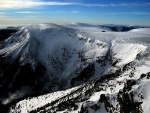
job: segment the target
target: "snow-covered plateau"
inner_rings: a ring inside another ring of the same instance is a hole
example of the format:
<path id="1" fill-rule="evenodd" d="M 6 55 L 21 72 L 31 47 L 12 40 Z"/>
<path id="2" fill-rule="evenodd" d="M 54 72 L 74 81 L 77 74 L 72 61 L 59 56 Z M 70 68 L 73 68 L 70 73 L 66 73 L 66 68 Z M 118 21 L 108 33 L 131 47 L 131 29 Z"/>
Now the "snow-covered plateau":
<path id="1" fill-rule="evenodd" d="M 10 113 L 150 113 L 150 89 L 149 91 L 150 84 L 150 28 L 125 26 L 93 25 L 78 23 L 65 25 L 45 24 L 31 25 L 19 28 L 16 33 L 11 34 L 11 36 L 0 42 L 0 111 Z"/>

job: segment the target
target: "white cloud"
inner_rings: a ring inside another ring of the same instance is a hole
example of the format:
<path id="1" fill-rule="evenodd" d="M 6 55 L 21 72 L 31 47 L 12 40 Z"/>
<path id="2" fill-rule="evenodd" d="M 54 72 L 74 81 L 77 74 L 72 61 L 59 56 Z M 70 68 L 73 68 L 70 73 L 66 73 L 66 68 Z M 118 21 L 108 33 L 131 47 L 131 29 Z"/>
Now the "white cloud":
<path id="1" fill-rule="evenodd" d="M 55 12 L 57 11 L 52 12 L 46 11 L 48 12 L 40 12 L 28 11 L 24 11 L 14 12 L 12 13 L 25 14 L 40 14 L 38 13 L 43 14 L 54 13 L 54 14 L 58 13 L 56 14 L 60 13 L 61 14 L 66 13 L 64 14 L 69 13 L 82 13 L 80 11 L 74 10 L 72 11 L 59 11 Z"/>
<path id="2" fill-rule="evenodd" d="M 82 13 L 79 11 L 60 11 L 56 12 L 42 12 L 45 13 L 52 13 L 57 14 L 55 13 L 59 14 L 58 13 L 62 14 L 71 13 Z"/>
<path id="3" fill-rule="evenodd" d="M 113 15 L 117 14 L 115 15 L 120 15 L 125 14 L 125 15 L 129 14 L 136 15 L 150 15 L 150 13 L 148 12 L 121 12 L 119 13 L 115 12 L 117 13 L 113 12 L 110 12 L 106 13 L 93 13 L 96 14 L 109 14 L 107 15 L 111 14 L 109 15 L 115 14 Z"/>
<path id="4" fill-rule="evenodd" d="M 89 4 L 77 3 L 82 6 L 95 7 L 130 7 L 134 6 L 132 7 L 139 6 L 150 6 L 150 3 L 144 3 L 138 4 L 140 3 L 127 3 L 113 4 Z"/>
<path id="5" fill-rule="evenodd" d="M 14 13 L 23 14 L 37 14 L 42 12 L 38 12 L 28 11 L 19 11 L 21 12 L 16 12 Z"/>
<path id="6" fill-rule="evenodd" d="M 141 3 L 143 4 L 135 3 L 129 3 L 113 4 L 87 4 L 76 2 L 55 2 L 49 1 L 33 0 L 0 0 L 0 10 L 5 9 L 11 9 L 26 8 L 30 8 L 40 6 L 55 6 L 70 5 L 77 5 L 89 7 L 116 7 L 121 6 L 119 7 L 138 6 L 150 6 L 150 3 Z"/>
<path id="7" fill-rule="evenodd" d="M 88 4 L 78 3 L 78 5 L 82 6 L 95 7 L 107 7 L 111 4 Z"/>
<path id="8" fill-rule="evenodd" d="M 12 0 L 1 0 L 0 3 L 0 8 L 3 9 L 14 8 L 12 9 L 23 8 L 27 8 L 39 6 L 47 6 L 51 5 L 49 6 L 58 5 L 56 6 L 61 5 L 73 5 L 77 3 L 67 2 L 45 2 L 34 0 L 14 0 L 16 1 Z"/>
<path id="9" fill-rule="evenodd" d="M 79 11 L 74 11 L 76 10 L 69 12 L 71 13 L 82 13 Z"/>
<path id="10" fill-rule="evenodd" d="M 94 13 L 97 14 L 108 14 L 112 15 L 119 14 L 119 13 L 107 12 L 109 13 Z"/>
<path id="11" fill-rule="evenodd" d="M 61 14 L 66 13 L 64 14 L 69 13 L 83 13 L 80 11 L 75 10 L 71 11 L 65 11 L 51 12 L 39 12 L 29 11 L 25 11 L 15 12 L 13 13 L 24 14 L 37 14 L 41 13 L 41 14 L 45 13 L 49 14 L 47 13 L 56 13 L 54 14 L 58 13 L 56 14 L 60 13 Z M 115 15 L 119 15 L 126 14 L 124 15 L 128 14 L 139 15 L 150 15 L 150 13 L 148 12 L 118 12 L 120 13 L 116 12 L 112 12 L 100 13 L 98 12 L 93 14 L 102 14 Z M 1 12 L 0 13 L 1 14 L 7 14 L 9 13 Z"/>

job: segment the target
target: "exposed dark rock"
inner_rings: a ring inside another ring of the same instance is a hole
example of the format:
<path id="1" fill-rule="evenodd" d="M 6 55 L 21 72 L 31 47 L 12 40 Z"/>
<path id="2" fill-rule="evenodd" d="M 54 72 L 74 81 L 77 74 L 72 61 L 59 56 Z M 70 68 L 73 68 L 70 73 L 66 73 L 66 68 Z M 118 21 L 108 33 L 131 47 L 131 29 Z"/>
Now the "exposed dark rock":
<path id="1" fill-rule="evenodd" d="M 140 76 L 140 79 L 142 79 L 146 77 L 146 79 L 149 79 L 150 77 L 150 71 L 149 73 L 143 74 Z"/>
<path id="2" fill-rule="evenodd" d="M 13 28 L 9 29 L 11 28 L 7 28 L 5 29 L 0 29 L 0 42 L 5 40 L 7 38 L 19 30 L 15 28 Z"/>
<path id="3" fill-rule="evenodd" d="M 133 93 L 129 93 L 120 91 L 118 94 L 117 98 L 120 106 L 120 112 L 123 113 L 143 113 L 143 111 L 141 107 L 142 102 L 134 102 L 134 100 L 132 96 L 135 96 L 131 94 Z M 132 100 L 130 98 L 131 96 Z"/>
<path id="4" fill-rule="evenodd" d="M 91 64 L 90 64 L 79 73 L 79 75 L 78 75 L 71 80 L 71 85 L 74 86 L 75 86 L 75 84 L 84 82 L 88 81 L 89 78 L 92 77 L 93 73 L 94 75 L 95 69 L 94 63 L 93 63 Z"/>
<path id="5" fill-rule="evenodd" d="M 106 95 L 105 97 L 105 94 L 102 94 L 100 97 L 99 102 L 104 103 L 105 108 L 107 112 L 112 113 L 112 109 L 115 109 L 112 107 L 114 106 L 110 104 Z"/>

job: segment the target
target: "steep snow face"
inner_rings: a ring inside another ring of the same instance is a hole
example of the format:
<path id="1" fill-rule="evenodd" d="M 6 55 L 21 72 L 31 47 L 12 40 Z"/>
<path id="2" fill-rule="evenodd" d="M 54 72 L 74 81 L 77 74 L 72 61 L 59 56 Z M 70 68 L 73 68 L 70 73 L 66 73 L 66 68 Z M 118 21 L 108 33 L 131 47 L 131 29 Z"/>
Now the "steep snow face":
<path id="1" fill-rule="evenodd" d="M 134 60 L 138 54 L 145 51 L 146 50 L 146 46 L 141 45 L 137 44 L 113 44 L 114 46 L 112 48 L 114 60 L 116 59 L 116 62 L 119 62 L 115 65 L 118 66 L 124 65 L 133 61 L 134 61 Z"/>
<path id="2" fill-rule="evenodd" d="M 83 36 L 79 30 L 58 25 L 52 24 L 40 24 L 38 25 L 33 25 L 21 28 L 17 33 L 6 39 L 1 50 L 0 49 L 0 54 L 3 59 L 1 66 L 1 80 L 6 82 L 1 82 L 1 86 L 0 90 L 3 90 L 4 88 L 9 95 L 7 95 L 1 100 L 3 104 L 7 104 L 13 101 L 18 98 L 23 98 L 24 96 L 32 94 L 36 91 L 41 94 L 44 92 L 49 92 L 71 87 L 75 86 L 89 80 L 89 79 L 93 79 L 97 77 L 103 73 L 103 72 L 108 70 L 108 65 L 111 63 L 107 62 L 108 56 L 109 45 L 97 39 L 92 39 L 88 37 Z M 29 90 L 29 92 L 25 91 L 21 96 L 18 92 L 23 90 L 22 87 Z M 34 86 L 39 87 L 40 85 L 41 89 L 38 92 L 36 87 Z M 10 94 L 9 89 L 14 89 Z M 16 96 L 12 98 L 11 94 Z M 11 80 L 7 80 L 8 77 Z M 24 80 L 20 83 L 18 82 Z M 13 75 L 11 76 L 11 72 Z"/>

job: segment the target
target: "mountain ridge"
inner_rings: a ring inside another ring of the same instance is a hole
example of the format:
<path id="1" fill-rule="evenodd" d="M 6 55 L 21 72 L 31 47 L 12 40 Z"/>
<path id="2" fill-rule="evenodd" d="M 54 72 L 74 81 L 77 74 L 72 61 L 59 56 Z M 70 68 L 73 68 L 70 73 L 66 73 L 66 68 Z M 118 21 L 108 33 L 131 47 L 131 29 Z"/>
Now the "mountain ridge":
<path id="1" fill-rule="evenodd" d="M 128 87 L 125 85 L 133 82 L 129 80 L 134 78 L 137 82 L 141 77 L 143 72 L 144 76 L 150 76 L 146 73 L 150 72 L 150 63 L 148 60 L 150 57 L 150 44 L 149 42 L 150 34 L 146 32 L 149 31 L 149 28 L 142 28 L 142 31 L 138 28 L 134 28 L 134 30 L 116 32 L 106 29 L 102 33 L 103 29 L 97 26 L 92 26 L 88 27 L 82 26 L 65 26 L 53 24 L 39 24 L 37 25 L 32 25 L 20 28 L 20 30 L 4 41 L 0 51 L 1 62 L 0 66 L 1 72 L 0 81 L 0 90 L 2 91 L 0 100 L 2 105 L 5 106 L 13 104 L 9 112 L 42 112 L 48 112 L 52 112 L 70 110 L 69 112 L 93 112 L 99 110 L 103 110 L 103 112 L 112 112 L 110 111 L 119 112 L 120 109 L 124 113 L 126 108 L 122 108 L 121 105 L 126 106 L 124 102 L 120 102 L 123 98 L 118 101 L 114 99 L 109 102 L 106 99 L 108 95 L 112 95 L 112 97 L 116 98 L 116 93 L 119 97 L 120 94 L 124 96 Z M 102 96 L 99 102 L 92 99 L 94 98 L 99 99 L 99 97 L 92 97 L 93 94 Z M 120 107 L 117 109 L 116 105 L 110 105 L 115 101 Z M 57 97 L 52 102 L 50 98 Z M 121 94 L 120 90 L 124 90 L 123 94 Z M 38 97 L 28 98 L 31 96 L 36 96 Z M 141 102 L 138 106 L 143 105 Z M 62 94 L 59 99 L 60 92 Z M 128 99 L 128 95 L 124 97 Z M 57 104 L 61 109 L 57 108 Z M 16 100 L 21 102 L 16 103 Z M 58 103 L 55 105 L 55 100 Z M 129 104 L 134 104 L 134 101 Z M 27 97 L 24 101 L 22 99 Z M 42 101 L 43 104 L 39 105 Z M 98 106 L 101 105 L 102 109 Z M 82 96 L 83 93 L 86 96 Z M 26 105 L 23 105 L 25 101 Z"/>

